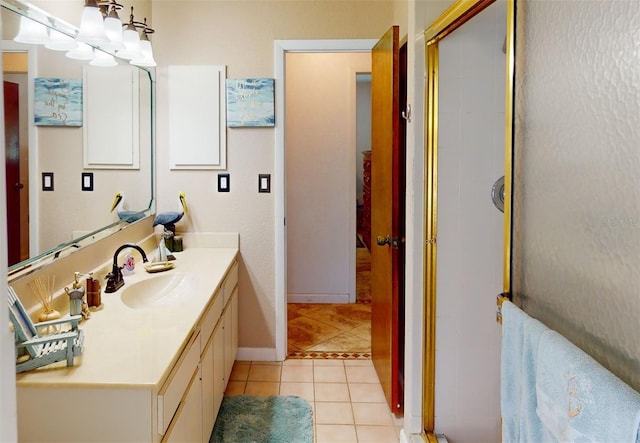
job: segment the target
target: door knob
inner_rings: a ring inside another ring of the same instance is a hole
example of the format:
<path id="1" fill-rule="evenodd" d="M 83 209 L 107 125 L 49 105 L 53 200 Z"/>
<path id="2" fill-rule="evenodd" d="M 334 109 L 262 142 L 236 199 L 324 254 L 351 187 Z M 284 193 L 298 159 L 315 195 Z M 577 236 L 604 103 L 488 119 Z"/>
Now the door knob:
<path id="1" fill-rule="evenodd" d="M 382 246 L 387 245 L 391 243 L 391 238 L 388 234 L 386 237 L 378 236 L 376 238 L 377 245 Z"/>
<path id="2" fill-rule="evenodd" d="M 21 183 L 17 183 L 14 186 L 14 188 L 15 190 L 19 190 L 24 188 L 24 185 Z"/>

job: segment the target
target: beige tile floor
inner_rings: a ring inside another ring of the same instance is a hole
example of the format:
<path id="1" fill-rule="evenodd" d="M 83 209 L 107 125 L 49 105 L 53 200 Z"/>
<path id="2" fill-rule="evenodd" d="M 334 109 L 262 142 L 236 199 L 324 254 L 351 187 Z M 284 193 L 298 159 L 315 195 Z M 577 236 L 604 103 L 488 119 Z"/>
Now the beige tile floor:
<path id="1" fill-rule="evenodd" d="M 236 361 L 225 394 L 230 395 L 297 395 L 307 400 L 313 408 L 315 443 L 336 443 L 343 442 L 366 443 L 398 443 L 403 418 L 397 418 L 390 412 L 371 360 L 290 359 L 283 362 L 260 362 Z"/>

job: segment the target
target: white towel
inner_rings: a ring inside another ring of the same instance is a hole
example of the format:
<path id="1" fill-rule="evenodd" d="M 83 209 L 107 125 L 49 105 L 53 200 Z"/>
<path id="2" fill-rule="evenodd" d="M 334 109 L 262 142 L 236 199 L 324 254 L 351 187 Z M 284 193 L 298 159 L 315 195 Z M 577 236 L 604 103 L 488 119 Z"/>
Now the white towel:
<path id="1" fill-rule="evenodd" d="M 589 356 L 555 331 L 550 330 L 543 333 L 540 339 L 537 358 L 536 379 L 537 414 L 544 425 L 543 441 L 611 443 L 634 443 L 638 441 L 640 426 L 640 394 L 631 388 Z"/>

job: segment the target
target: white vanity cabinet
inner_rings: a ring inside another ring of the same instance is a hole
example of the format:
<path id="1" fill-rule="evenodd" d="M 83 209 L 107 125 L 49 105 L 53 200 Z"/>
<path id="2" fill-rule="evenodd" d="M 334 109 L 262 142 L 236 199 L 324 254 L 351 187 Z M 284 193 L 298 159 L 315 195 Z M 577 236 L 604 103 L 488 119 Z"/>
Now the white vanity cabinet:
<path id="1" fill-rule="evenodd" d="M 193 273 L 201 286 L 182 303 L 161 311 L 129 309 L 120 302 L 118 293 L 105 294 L 103 311 L 96 312 L 85 324 L 85 351 L 72 368 L 62 365 L 17 374 L 18 422 L 18 441 L 77 442 L 105 441 L 132 442 L 208 442 L 211 434 L 237 352 L 238 300 L 237 282 L 238 278 L 237 249 L 191 248 L 178 255 L 178 265 Z"/>
<path id="2" fill-rule="evenodd" d="M 188 354 L 199 352 L 199 360 L 196 365 L 191 360 L 186 371 L 195 371 L 190 384 L 183 392 L 182 400 L 176 408 L 166 432 L 162 429 L 166 420 L 161 418 L 163 397 L 158 395 L 158 405 L 159 431 L 164 433 L 163 442 L 208 442 L 220 407 L 238 349 L 237 330 L 238 319 L 237 284 L 237 263 L 234 263 L 204 314 L 198 328 L 198 340 L 192 340 L 185 350 Z M 174 383 L 170 379 L 167 383 Z M 180 373 L 181 368 L 175 371 Z"/>

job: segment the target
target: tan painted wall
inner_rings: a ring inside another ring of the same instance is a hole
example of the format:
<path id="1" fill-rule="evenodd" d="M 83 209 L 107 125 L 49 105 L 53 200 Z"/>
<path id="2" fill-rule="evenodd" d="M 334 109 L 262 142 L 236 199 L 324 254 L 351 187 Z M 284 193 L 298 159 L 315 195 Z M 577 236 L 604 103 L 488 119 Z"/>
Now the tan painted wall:
<path id="1" fill-rule="evenodd" d="M 173 207 L 176 192 L 185 191 L 191 210 L 190 217 L 178 225 L 179 229 L 197 231 L 236 231 L 240 233 L 240 342 L 241 347 L 262 348 L 275 346 L 274 194 L 258 194 L 257 189 L 258 173 L 274 173 L 274 130 L 270 128 L 236 128 L 227 130 L 227 171 L 230 175 L 231 193 L 217 193 L 216 171 L 170 171 L 168 166 L 167 99 L 167 66 L 195 64 L 227 65 L 227 78 L 274 77 L 274 40 L 368 38 L 380 37 L 392 23 L 393 7 L 391 2 L 369 1 L 210 1 L 154 1 L 153 6 L 153 24 L 158 29 L 152 39 L 158 64 L 158 122 L 157 129 L 158 211 Z"/>

